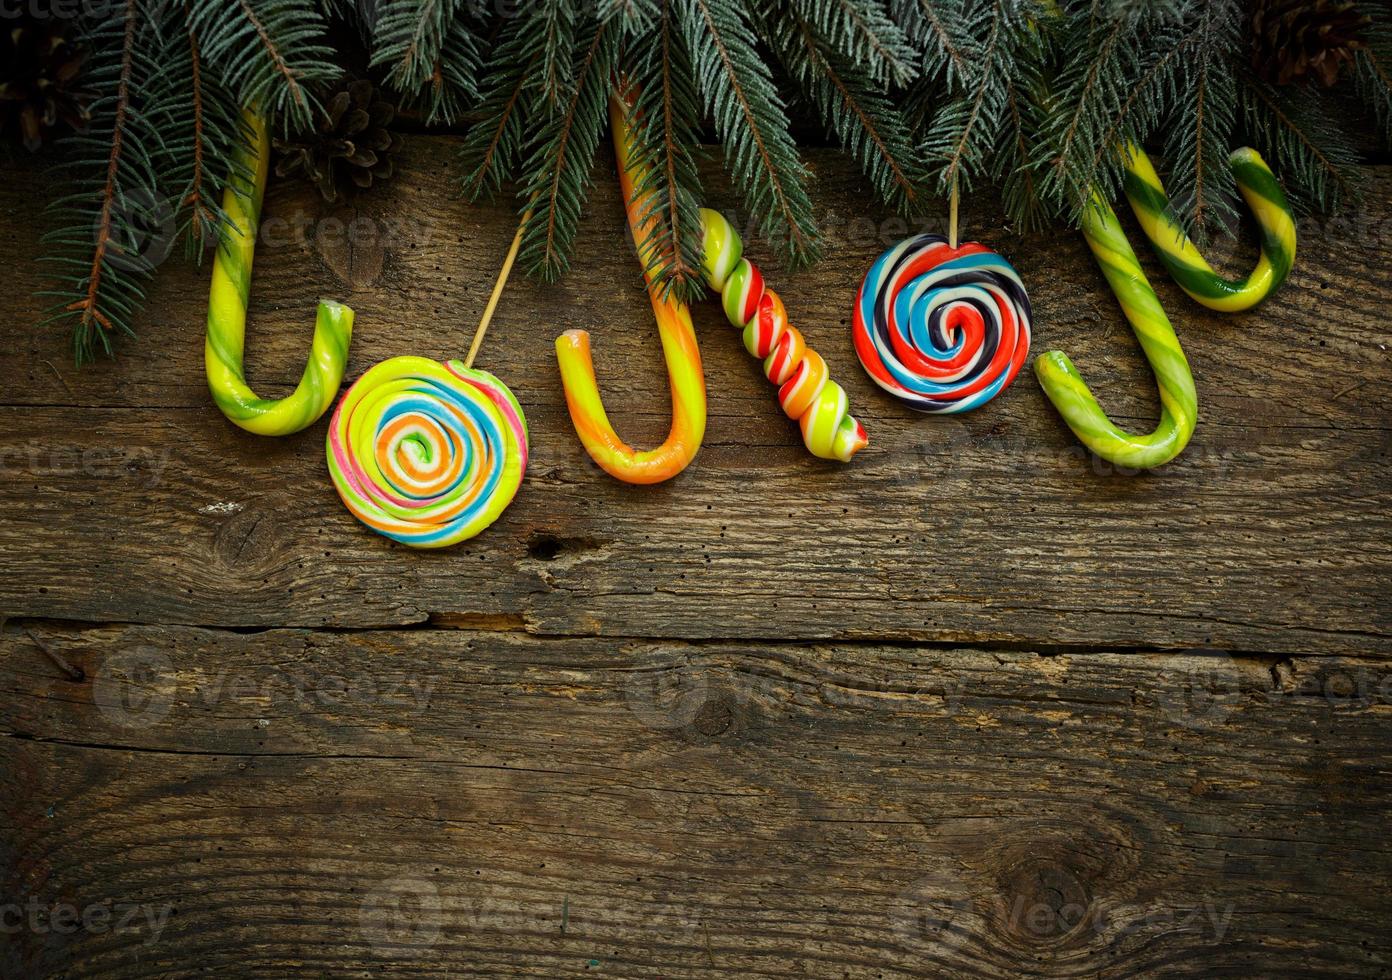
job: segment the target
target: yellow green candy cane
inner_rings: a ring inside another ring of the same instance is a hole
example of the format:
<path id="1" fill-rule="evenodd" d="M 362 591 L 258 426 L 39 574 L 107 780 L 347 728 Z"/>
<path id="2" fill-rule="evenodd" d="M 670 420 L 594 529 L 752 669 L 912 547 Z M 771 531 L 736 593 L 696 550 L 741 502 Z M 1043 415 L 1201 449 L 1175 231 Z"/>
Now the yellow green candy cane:
<path id="1" fill-rule="evenodd" d="M 1175 332 L 1109 204 L 1094 194 L 1082 220 L 1082 232 L 1132 328 L 1157 379 L 1161 404 L 1160 422 L 1153 432 L 1141 436 L 1124 431 L 1111 422 L 1065 352 L 1049 351 L 1035 360 L 1035 372 L 1047 396 L 1079 439 L 1098 456 L 1119 465 L 1135 468 L 1156 467 L 1174 458 L 1186 446 L 1194 431 L 1197 415 L 1197 396 L 1190 368 Z"/>
<path id="2" fill-rule="evenodd" d="M 1123 150 L 1126 167 L 1124 190 L 1137 220 L 1176 283 L 1195 301 L 1219 312 L 1234 312 L 1249 309 L 1263 300 L 1283 282 L 1293 265 L 1296 249 L 1296 229 L 1290 206 L 1275 176 L 1257 151 L 1243 146 L 1232 153 L 1228 160 L 1239 190 L 1254 214 L 1261 238 L 1260 258 L 1251 274 L 1242 280 L 1229 280 L 1218 275 L 1200 253 L 1174 217 L 1168 196 L 1146 153 L 1136 145 L 1128 144 Z"/>
<path id="3" fill-rule="evenodd" d="M 1192 436 L 1197 418 L 1197 396 L 1190 368 L 1173 328 L 1109 204 L 1094 194 L 1083 218 L 1082 232 L 1134 331 L 1158 383 L 1162 414 L 1155 431 L 1142 435 L 1125 432 L 1110 421 L 1066 353 L 1051 350 L 1035 360 L 1035 373 L 1048 397 L 1080 440 L 1100 457 L 1118 465 L 1141 469 L 1159 466 L 1179 455 Z M 1214 271 L 1176 221 L 1161 182 L 1144 151 L 1132 143 L 1123 148 L 1126 170 L 1125 191 L 1137 220 L 1174 279 L 1189 296 L 1209 308 L 1225 312 L 1246 310 L 1262 301 L 1284 281 L 1294 261 L 1296 242 L 1294 221 L 1284 193 L 1260 155 L 1249 147 L 1234 151 L 1229 160 L 1242 195 L 1253 210 L 1261 233 L 1261 255 L 1253 273 L 1241 280 L 1226 280 Z"/>
<path id="4" fill-rule="evenodd" d="M 216 404 L 228 419 L 245 430 L 262 435 L 288 435 L 310 426 L 330 407 L 343 378 L 355 315 L 349 307 L 326 299 L 319 301 L 309 360 L 295 392 L 282 399 L 259 398 L 246 383 L 243 366 L 246 318 L 256 237 L 269 164 L 269 143 L 264 120 L 252 112 L 243 112 L 243 126 L 248 141 L 239 148 L 222 206 L 232 226 L 219 245 L 213 268 L 205 342 L 205 368 L 210 391 Z"/>

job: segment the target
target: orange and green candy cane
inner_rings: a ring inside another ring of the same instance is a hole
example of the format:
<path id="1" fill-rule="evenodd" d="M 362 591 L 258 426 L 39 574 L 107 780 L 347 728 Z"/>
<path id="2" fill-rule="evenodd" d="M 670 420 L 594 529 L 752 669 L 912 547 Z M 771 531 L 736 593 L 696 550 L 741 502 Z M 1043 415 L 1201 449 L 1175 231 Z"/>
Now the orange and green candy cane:
<path id="1" fill-rule="evenodd" d="M 264 120 L 251 111 L 243 113 L 243 127 L 248 141 L 237 149 L 233 173 L 224 195 L 223 208 L 232 226 L 220 242 L 214 262 L 205 341 L 205 366 L 210 391 L 217 406 L 234 424 L 259 435 L 288 435 L 312 425 L 331 405 L 344 375 L 354 318 L 351 308 L 326 299 L 319 302 L 309 359 L 296 390 L 282 399 L 259 398 L 246 383 L 243 365 L 246 319 L 256 237 L 269 164 L 269 143 Z"/>
<path id="2" fill-rule="evenodd" d="M 1145 152 L 1133 143 L 1123 147 L 1125 171 L 1124 190 L 1137 220 L 1173 279 L 1193 300 L 1219 312 L 1244 311 L 1256 305 L 1282 284 L 1292 267 L 1296 251 L 1296 228 L 1290 206 L 1275 176 L 1255 149 L 1243 147 L 1233 152 L 1228 159 L 1239 190 L 1254 214 L 1261 238 L 1260 258 L 1250 276 L 1232 281 L 1219 275 L 1197 249 L 1175 218 L 1165 189 Z"/>
<path id="3" fill-rule="evenodd" d="M 637 244 L 667 366 L 672 403 L 672 424 L 666 441 L 654 450 L 634 450 L 619 437 L 608 419 L 597 387 L 587 331 L 569 330 L 556 339 L 557 356 L 570 414 L 581 442 L 598 465 L 615 478 L 634 484 L 652 484 L 672 478 L 688 466 L 701 446 L 706 424 L 706 395 L 700 355 L 687 305 L 660 294 L 650 275 L 652 254 L 645 244 L 649 241 L 650 220 L 644 222 L 641 203 L 634 186 L 642 183 L 642 176 L 634 172 L 624 111 L 617 94 L 610 99 L 611 126 L 628 218 Z"/>
<path id="4" fill-rule="evenodd" d="M 1158 382 L 1161 407 L 1160 423 L 1152 433 L 1140 435 L 1124 431 L 1111 422 L 1066 354 L 1060 351 L 1047 352 L 1035 360 L 1035 372 L 1047 396 L 1079 439 L 1100 457 L 1118 465 L 1141 469 L 1159 466 L 1179 455 L 1192 436 L 1197 418 L 1197 396 L 1193 378 L 1177 336 L 1110 205 L 1094 194 L 1081 222 L 1083 234 L 1133 330 Z"/>

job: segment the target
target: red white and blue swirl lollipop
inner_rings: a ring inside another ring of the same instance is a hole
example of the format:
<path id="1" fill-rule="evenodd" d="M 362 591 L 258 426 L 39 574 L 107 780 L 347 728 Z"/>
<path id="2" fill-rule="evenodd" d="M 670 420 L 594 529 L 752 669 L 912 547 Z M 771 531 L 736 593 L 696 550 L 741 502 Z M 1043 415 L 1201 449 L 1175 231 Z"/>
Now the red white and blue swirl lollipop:
<path id="1" fill-rule="evenodd" d="M 853 339 L 861 364 L 878 385 L 916 410 L 929 413 L 965 412 L 985 403 L 1011 384 L 1028 356 L 1031 332 L 1031 305 L 1018 274 L 1004 258 L 979 243 L 963 243 L 954 249 L 942 236 L 925 234 L 909 239 L 883 253 L 871 267 L 862 284 L 854 312 Z"/>

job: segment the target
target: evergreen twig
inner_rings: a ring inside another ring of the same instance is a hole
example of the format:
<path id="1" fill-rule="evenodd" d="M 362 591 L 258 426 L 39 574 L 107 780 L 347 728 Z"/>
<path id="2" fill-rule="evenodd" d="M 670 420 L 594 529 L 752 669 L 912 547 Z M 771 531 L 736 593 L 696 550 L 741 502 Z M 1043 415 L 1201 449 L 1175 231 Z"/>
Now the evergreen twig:
<path id="1" fill-rule="evenodd" d="M 70 190 L 50 203 L 47 214 L 53 227 L 42 239 L 53 251 L 44 258 L 54 267 L 59 282 L 40 294 L 57 300 L 48 320 L 72 323 L 75 360 L 80 364 L 91 360 L 99 350 L 111 355 L 116 333 L 132 333 L 130 319 L 144 298 L 143 285 L 155 268 L 148 252 L 160 209 L 158 162 L 163 145 L 160 133 L 143 110 L 146 100 L 157 90 L 160 73 L 152 45 L 142 44 L 151 29 L 140 0 L 125 0 L 94 25 L 84 40 L 95 54 L 89 78 L 95 88 L 111 93 L 98 98 L 91 108 L 91 127 L 62 141 L 67 157 L 55 174 Z"/>
<path id="2" fill-rule="evenodd" d="M 687 0 L 684 33 L 688 55 L 695 69 L 698 85 L 724 148 L 726 163 L 737 185 L 743 187 L 746 206 L 768 240 L 778 239 L 790 268 L 810 263 L 818 256 L 820 247 L 805 186 L 807 175 L 788 130 L 788 120 L 766 64 L 757 52 L 753 35 L 735 0 Z"/>
<path id="3" fill-rule="evenodd" d="M 921 54 L 920 73 L 929 81 L 941 79 L 950 85 L 964 83 L 970 73 L 968 58 L 963 48 L 963 40 L 958 34 L 959 26 L 967 20 L 964 0 L 895 0 L 894 13 Z"/>
<path id="4" fill-rule="evenodd" d="M 1358 155 L 1351 143 L 1326 118 L 1309 90 L 1300 88 L 1277 91 L 1265 83 L 1249 77 L 1243 89 L 1243 101 L 1252 138 L 1274 170 L 1281 175 L 1292 204 L 1301 212 L 1330 212 L 1359 195 L 1360 179 L 1356 169 Z"/>
<path id="5" fill-rule="evenodd" d="M 888 82 L 903 86 L 917 75 L 914 53 L 903 32 L 877 0 L 790 0 L 788 13 L 800 21 L 813 24 L 819 37 L 830 49 L 861 70 L 878 85 Z"/>
<path id="6" fill-rule="evenodd" d="M 191 24 L 201 39 L 206 62 L 215 68 L 238 102 L 282 123 L 283 128 L 309 129 L 321 110 L 312 88 L 340 77 L 341 69 L 333 62 L 334 52 L 323 40 L 325 21 L 316 9 L 297 0 L 194 0 Z"/>
<path id="7" fill-rule="evenodd" d="M 1126 141 L 1141 142 L 1150 133 L 1166 104 L 1165 93 L 1175 91 L 1179 59 L 1173 55 L 1182 38 L 1184 4 L 1170 2 L 1130 3 L 1114 0 L 1109 5 L 1091 4 L 1075 11 L 1051 34 L 1062 41 L 1056 57 L 1063 67 L 1057 77 L 1051 110 L 1045 113 L 1041 128 L 1041 151 L 1034 159 L 1042 174 L 1041 192 L 1051 206 L 1070 220 L 1078 220 L 1094 191 L 1109 200 L 1115 198 L 1120 188 L 1122 163 L 1118 148 Z"/>
<path id="8" fill-rule="evenodd" d="M 590 181 L 594 159 L 602 133 L 606 130 L 608 98 L 615 56 L 618 29 L 613 23 L 592 19 L 585 33 L 589 43 L 576 67 L 575 79 L 559 112 L 541 127 L 522 170 L 530 177 L 521 196 L 532 216 L 525 224 L 520 255 L 532 272 L 549 282 L 557 280 L 566 270 L 583 203 Z"/>
<path id="9" fill-rule="evenodd" d="M 996 164 L 994 170 L 1002 184 L 1002 202 L 1008 216 L 1023 231 L 1040 231 L 1047 222 L 1047 209 L 1040 191 L 1037 167 L 1032 157 L 1030 146 L 1039 128 L 1039 119 L 1049 101 L 1047 87 L 1044 81 L 1044 58 L 1046 44 L 1040 30 L 1025 30 L 1019 37 L 1020 43 L 1016 51 L 1016 70 L 1006 88 L 1004 113 L 995 150 Z"/>
<path id="10" fill-rule="evenodd" d="M 506 176 L 514 172 L 522 150 L 523 134 L 524 96 L 536 58 L 523 58 L 519 21 L 513 21 L 503 32 L 487 70 L 480 115 L 468 131 L 460 151 L 460 160 L 463 172 L 462 189 L 467 199 L 474 200 L 495 195 Z"/>
<path id="11" fill-rule="evenodd" d="M 672 290 L 682 299 L 698 299 L 704 289 L 701 273 L 700 183 L 694 152 L 699 143 L 700 110 L 684 48 L 681 43 L 672 0 L 658 0 L 658 10 L 652 26 L 656 43 L 643 42 L 631 59 L 629 92 L 637 96 L 628 114 L 634 161 L 643 167 L 649 176 L 634 187 L 647 203 L 639 217 L 652 225 L 648 236 L 637 244 L 640 254 L 651 256 L 649 272 L 663 295 Z"/>
<path id="12" fill-rule="evenodd" d="M 477 46 L 467 15 L 467 5 L 457 0 L 379 0 L 370 65 L 387 68 L 386 83 L 408 101 L 423 103 L 426 122 L 451 122 L 461 114 L 464 104 L 478 99 L 477 76 L 479 57 Z"/>
<path id="13" fill-rule="evenodd" d="M 1169 167 L 1172 209 L 1181 227 L 1202 245 L 1215 230 L 1233 227 L 1237 219 L 1235 182 L 1226 161 L 1235 144 L 1237 96 L 1237 61 L 1240 56 L 1238 27 L 1241 22 L 1241 12 L 1233 0 L 1208 0 L 1194 18 L 1193 25 L 1175 49 L 1178 65 L 1163 155 Z"/>
<path id="14" fill-rule="evenodd" d="M 201 41 L 191 19 L 191 0 L 186 0 L 180 16 L 171 17 L 167 26 L 170 36 L 168 60 L 178 75 L 162 110 L 171 138 L 166 144 L 169 166 L 176 179 L 182 174 L 181 186 L 176 188 L 179 209 L 184 218 L 186 251 L 200 260 L 207 247 L 218 243 L 231 227 L 218 199 L 237 165 L 232 151 L 236 141 L 244 138 L 238 108 L 217 79 L 209 76 L 202 66 Z M 185 86 L 191 97 L 183 98 Z"/>
<path id="15" fill-rule="evenodd" d="M 1354 81 L 1357 94 L 1372 113 L 1385 146 L 1392 147 L 1392 5 L 1383 0 L 1370 3 L 1373 19 L 1368 31 L 1367 47 L 1356 54 Z"/>
<path id="16" fill-rule="evenodd" d="M 858 162 L 879 198 L 900 212 L 914 212 L 922 207 L 924 176 L 903 119 L 867 73 L 831 49 L 814 24 L 803 18 L 795 7 L 784 10 L 773 6 L 762 24 L 764 36 L 790 75 L 801 85 L 844 148 Z M 782 23 L 791 23 L 792 31 L 779 30 Z"/>

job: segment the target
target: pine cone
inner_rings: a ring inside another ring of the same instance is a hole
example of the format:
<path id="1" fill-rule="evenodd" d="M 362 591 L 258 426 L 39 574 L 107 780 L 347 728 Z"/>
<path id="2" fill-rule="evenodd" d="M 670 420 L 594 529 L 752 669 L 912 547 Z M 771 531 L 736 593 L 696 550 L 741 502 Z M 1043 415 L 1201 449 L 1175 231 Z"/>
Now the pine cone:
<path id="1" fill-rule="evenodd" d="M 0 133 L 16 128 L 24 145 L 30 152 L 37 152 L 60 125 L 81 130 L 89 121 L 88 108 L 92 95 L 77 84 L 86 54 L 66 36 L 66 21 L 36 17 L 21 10 L 16 19 L 0 21 Z"/>
<path id="2" fill-rule="evenodd" d="M 350 82 L 326 99 L 324 116 L 313 132 L 274 141 L 275 148 L 282 154 L 275 168 L 278 176 L 300 175 L 316 185 L 325 201 L 333 204 L 351 188 L 367 189 L 375 181 L 389 179 L 394 169 L 392 156 L 401 146 L 401 137 L 387 128 L 395 117 L 395 106 L 380 98 L 372 81 L 360 79 Z"/>
<path id="3" fill-rule="evenodd" d="M 1275 84 L 1286 85 L 1310 77 L 1326 88 L 1336 83 L 1345 64 L 1353 60 L 1355 51 L 1366 46 L 1361 34 L 1371 20 L 1347 0 L 1254 0 L 1252 7 L 1252 67 L 1262 77 Z"/>

